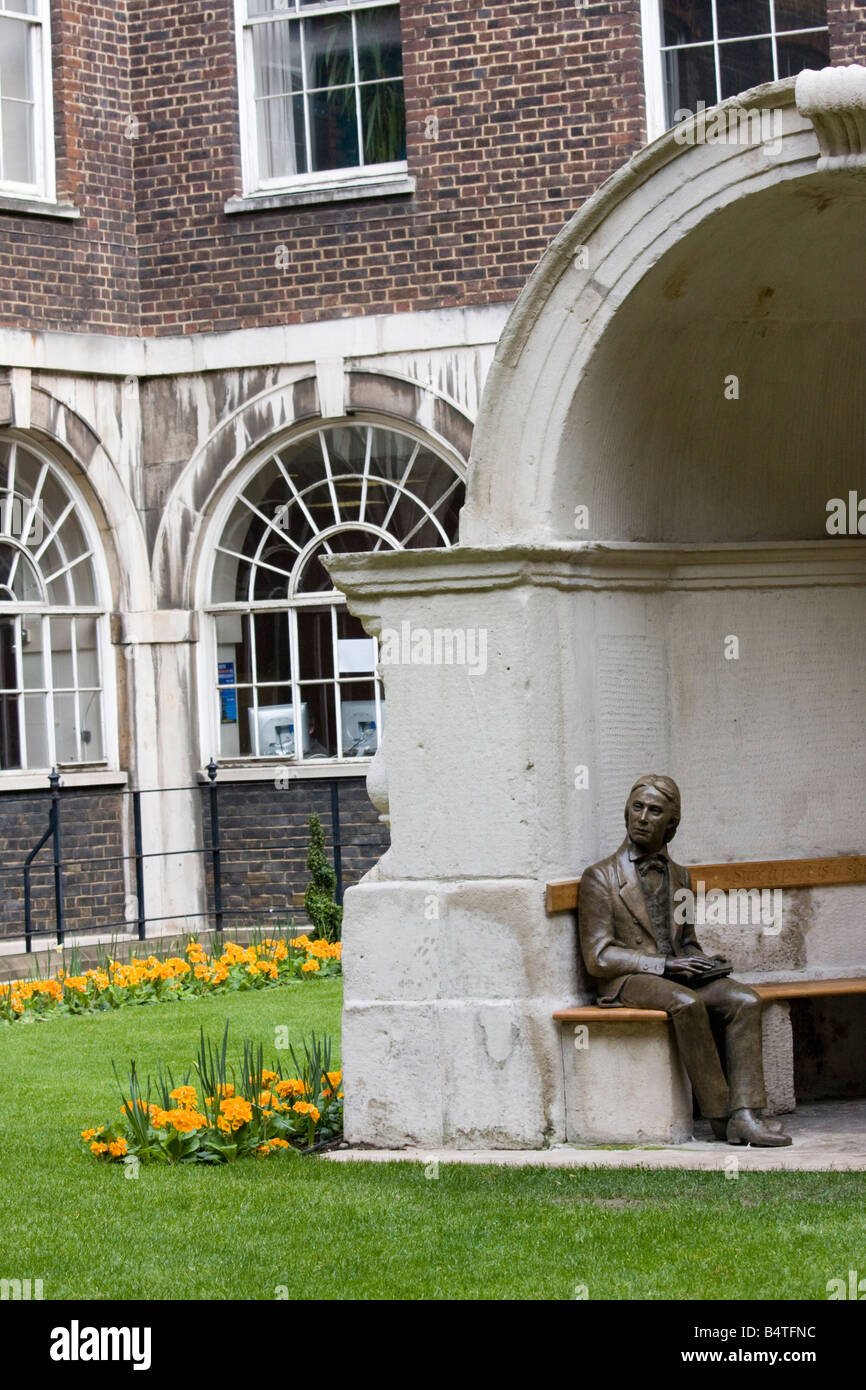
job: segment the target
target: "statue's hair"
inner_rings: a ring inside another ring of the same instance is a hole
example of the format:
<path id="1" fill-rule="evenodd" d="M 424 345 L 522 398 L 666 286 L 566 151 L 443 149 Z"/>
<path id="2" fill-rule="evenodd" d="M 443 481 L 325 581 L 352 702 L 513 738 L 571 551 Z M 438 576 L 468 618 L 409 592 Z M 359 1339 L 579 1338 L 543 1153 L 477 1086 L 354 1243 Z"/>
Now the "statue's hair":
<path id="1" fill-rule="evenodd" d="M 679 789 L 675 781 L 668 776 L 657 774 L 644 774 L 635 783 L 629 792 L 626 804 L 625 813 L 627 821 L 628 806 L 635 793 L 641 790 L 651 788 L 655 790 L 673 807 L 673 817 L 668 828 L 667 839 L 671 839 L 675 833 L 681 819 L 681 798 Z"/>

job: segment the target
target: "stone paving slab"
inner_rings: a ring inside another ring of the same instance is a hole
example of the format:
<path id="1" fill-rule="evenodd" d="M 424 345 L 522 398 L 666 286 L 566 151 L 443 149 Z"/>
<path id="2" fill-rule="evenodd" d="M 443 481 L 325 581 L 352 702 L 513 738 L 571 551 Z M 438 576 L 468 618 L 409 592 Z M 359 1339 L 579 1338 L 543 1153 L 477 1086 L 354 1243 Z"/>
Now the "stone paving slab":
<path id="1" fill-rule="evenodd" d="M 709 1127 L 698 1123 L 696 1138 L 687 1144 L 665 1148 L 648 1146 L 606 1148 L 557 1145 L 545 1150 L 379 1149 L 348 1148 L 329 1152 L 325 1157 L 335 1162 L 431 1162 L 512 1167 L 685 1169 L 730 1172 L 733 1157 L 740 1171 L 866 1171 L 866 1099 L 802 1104 L 794 1114 L 779 1117 L 795 1142 L 789 1148 L 765 1149 L 729 1145 L 708 1139 Z"/>

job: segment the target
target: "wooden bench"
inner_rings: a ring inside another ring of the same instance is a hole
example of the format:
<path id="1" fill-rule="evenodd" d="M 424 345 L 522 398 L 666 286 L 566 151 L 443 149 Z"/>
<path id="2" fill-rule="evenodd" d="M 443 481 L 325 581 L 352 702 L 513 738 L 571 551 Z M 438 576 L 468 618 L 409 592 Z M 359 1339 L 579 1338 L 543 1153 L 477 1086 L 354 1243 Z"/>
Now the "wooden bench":
<path id="1" fill-rule="evenodd" d="M 866 884 L 866 855 L 792 860 L 754 861 L 697 865 L 690 868 L 693 883 L 703 882 L 707 890 L 716 889 L 728 890 L 741 888 L 788 889 L 847 884 Z M 546 885 L 546 909 L 549 913 L 577 910 L 579 878 L 552 881 Z"/>
<path id="2" fill-rule="evenodd" d="M 750 987 L 754 989 L 765 1002 L 788 1001 L 794 999 L 859 994 L 866 994 L 866 977 L 817 980 L 775 981 L 764 984 L 751 982 Z M 553 1015 L 554 1021 L 570 1023 L 629 1022 L 667 1019 L 668 1015 L 663 1011 L 625 1007 L 588 1005 L 556 1010 Z"/>
<path id="3" fill-rule="evenodd" d="M 691 1131 L 691 1093 L 676 1052 L 668 1016 L 664 1011 L 580 1004 L 553 1012 L 555 1022 L 575 1028 L 573 1048 L 568 1046 L 563 1026 L 563 1058 L 566 1084 L 567 1136 L 579 1142 L 681 1142 Z M 793 1045 L 790 1017 L 791 1000 L 866 994 L 866 978 L 847 978 L 749 982 L 764 1002 L 764 1058 L 769 1114 L 794 1110 Z M 693 885 L 702 881 L 706 889 L 788 888 L 866 883 L 866 855 L 822 859 L 764 861 L 698 865 L 691 868 Z M 547 912 L 577 911 L 579 879 L 559 880 L 546 885 Z M 589 1025 L 606 1025 L 591 1041 Z"/>

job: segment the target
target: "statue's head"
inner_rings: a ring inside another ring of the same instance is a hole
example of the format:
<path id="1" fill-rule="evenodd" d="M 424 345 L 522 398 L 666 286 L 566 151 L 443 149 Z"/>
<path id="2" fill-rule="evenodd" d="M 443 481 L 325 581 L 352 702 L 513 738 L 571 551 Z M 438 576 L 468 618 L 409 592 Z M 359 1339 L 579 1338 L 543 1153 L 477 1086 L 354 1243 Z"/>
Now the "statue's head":
<path id="1" fill-rule="evenodd" d="M 646 774 L 638 779 L 630 791 L 625 808 L 625 821 L 628 833 L 633 842 L 645 853 L 656 853 L 673 838 L 679 825 L 681 810 L 680 793 L 676 783 L 666 775 Z"/>

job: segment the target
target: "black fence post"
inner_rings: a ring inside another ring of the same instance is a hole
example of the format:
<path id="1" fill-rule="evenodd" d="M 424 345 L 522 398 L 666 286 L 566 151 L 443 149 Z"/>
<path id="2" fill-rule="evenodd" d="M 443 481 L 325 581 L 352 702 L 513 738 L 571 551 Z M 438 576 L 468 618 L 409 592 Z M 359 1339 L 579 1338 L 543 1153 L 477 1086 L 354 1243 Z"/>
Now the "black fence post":
<path id="1" fill-rule="evenodd" d="M 336 901 L 340 906 L 343 902 L 343 890 L 339 798 L 339 783 L 335 780 L 331 780 L 330 787 L 332 834 L 334 866 L 336 877 Z"/>
<path id="2" fill-rule="evenodd" d="M 137 906 L 137 920 L 138 938 L 143 941 L 146 936 L 146 917 L 144 895 L 143 850 L 141 811 L 141 791 L 137 789 L 132 792 L 134 840 L 135 870 Z"/>
<path id="3" fill-rule="evenodd" d="M 210 821 L 213 877 L 215 926 L 219 933 L 223 928 L 222 916 L 221 867 L 218 804 L 218 791 L 216 780 L 218 768 L 212 756 L 207 768 L 210 785 Z"/>
<path id="4" fill-rule="evenodd" d="M 60 776 L 55 766 L 49 775 L 52 801 L 51 812 L 51 824 L 53 839 L 55 905 L 58 944 L 63 944 L 65 927 L 62 870 L 62 836 L 60 806 Z"/>
<path id="5" fill-rule="evenodd" d="M 26 862 L 24 868 L 24 902 L 25 924 L 25 952 L 31 954 L 32 950 L 31 892 L 31 878 L 30 863 Z"/>

